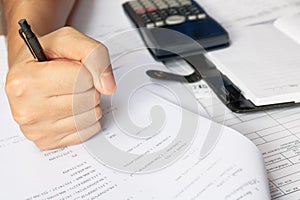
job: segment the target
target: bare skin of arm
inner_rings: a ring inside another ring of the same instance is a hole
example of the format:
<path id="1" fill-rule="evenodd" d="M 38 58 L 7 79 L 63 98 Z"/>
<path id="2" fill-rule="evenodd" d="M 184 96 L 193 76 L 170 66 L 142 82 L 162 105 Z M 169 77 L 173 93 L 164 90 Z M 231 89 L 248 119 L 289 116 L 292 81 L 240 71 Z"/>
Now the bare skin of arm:
<path id="1" fill-rule="evenodd" d="M 18 28 L 19 30 L 18 21 L 25 17 L 30 24 L 32 29 L 37 35 L 42 36 L 60 28 L 64 26 L 71 10 L 76 0 L 42 0 L 44 1 L 36 0 L 2 0 L 6 20 L 8 37 L 8 44 L 9 66 L 10 66 L 18 53 L 23 44 L 23 42 L 20 38 L 18 34 Z"/>

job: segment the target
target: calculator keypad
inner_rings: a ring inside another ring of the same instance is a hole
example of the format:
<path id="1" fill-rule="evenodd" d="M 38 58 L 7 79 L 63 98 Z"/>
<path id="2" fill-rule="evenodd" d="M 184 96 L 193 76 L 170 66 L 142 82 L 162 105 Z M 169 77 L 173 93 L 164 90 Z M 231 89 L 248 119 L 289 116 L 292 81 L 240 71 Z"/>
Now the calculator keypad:
<path id="1" fill-rule="evenodd" d="M 191 21 L 199 19 L 202 20 L 206 18 L 206 14 L 203 11 L 193 4 L 191 0 L 136 0 L 128 2 L 130 6 L 137 16 L 138 15 L 142 19 L 144 26 L 148 28 L 159 27 L 166 25 L 172 25 L 184 23 L 186 20 Z"/>

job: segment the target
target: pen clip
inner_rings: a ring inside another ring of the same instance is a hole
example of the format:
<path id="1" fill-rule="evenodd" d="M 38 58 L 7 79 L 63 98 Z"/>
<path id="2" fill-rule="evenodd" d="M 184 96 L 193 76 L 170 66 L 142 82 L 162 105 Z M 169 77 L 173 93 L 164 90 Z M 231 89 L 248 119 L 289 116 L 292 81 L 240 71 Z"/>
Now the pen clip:
<path id="1" fill-rule="evenodd" d="M 27 37 L 24 37 L 22 29 L 19 29 L 19 34 L 21 38 L 22 38 L 29 49 L 32 54 L 35 60 L 37 58 L 34 52 L 28 42 L 26 38 Z"/>

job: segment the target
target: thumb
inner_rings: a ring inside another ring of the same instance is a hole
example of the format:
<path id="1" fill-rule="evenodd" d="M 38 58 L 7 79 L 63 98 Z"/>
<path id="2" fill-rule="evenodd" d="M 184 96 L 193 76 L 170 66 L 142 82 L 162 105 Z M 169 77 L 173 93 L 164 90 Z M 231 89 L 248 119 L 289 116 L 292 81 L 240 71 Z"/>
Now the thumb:
<path id="1" fill-rule="evenodd" d="M 97 41 L 85 35 L 71 27 L 64 27 L 42 37 L 41 38 L 41 43 L 45 51 L 46 55 L 49 59 L 68 59 L 78 61 L 82 63 L 88 70 L 92 75 L 95 88 L 101 93 L 106 94 L 112 94 L 116 86 L 114 77 L 112 72 L 112 68 L 110 62 L 108 50 L 104 45 Z"/>
<path id="2" fill-rule="evenodd" d="M 83 63 L 90 72 L 92 74 L 95 88 L 100 92 L 106 94 L 112 94 L 115 89 L 116 86 L 115 81 L 113 74 L 112 69 L 110 62 L 108 50 L 104 45 L 98 44 L 82 61 Z"/>

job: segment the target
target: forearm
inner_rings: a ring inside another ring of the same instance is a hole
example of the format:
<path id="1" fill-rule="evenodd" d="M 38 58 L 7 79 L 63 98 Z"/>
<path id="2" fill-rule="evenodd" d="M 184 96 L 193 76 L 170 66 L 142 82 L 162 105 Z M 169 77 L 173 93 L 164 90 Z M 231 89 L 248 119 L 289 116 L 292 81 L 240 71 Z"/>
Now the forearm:
<path id="1" fill-rule="evenodd" d="M 23 42 L 20 38 L 18 32 L 18 21 L 22 18 L 26 18 L 32 27 L 32 29 L 36 34 L 41 36 L 59 28 L 65 25 L 67 19 L 75 1 L 76 0 L 2 0 L 5 14 L 7 28 L 8 40 L 8 59 L 9 65 L 13 62 L 20 48 L 23 44 Z"/>

